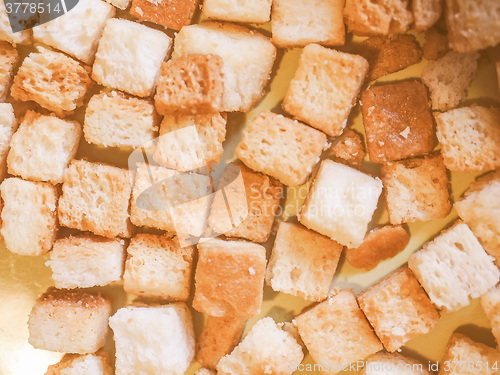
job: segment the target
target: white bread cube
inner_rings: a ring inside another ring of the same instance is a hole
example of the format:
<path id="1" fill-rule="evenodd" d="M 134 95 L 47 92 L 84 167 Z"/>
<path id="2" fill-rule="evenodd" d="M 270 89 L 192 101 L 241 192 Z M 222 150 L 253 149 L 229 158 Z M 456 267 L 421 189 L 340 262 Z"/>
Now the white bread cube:
<path id="1" fill-rule="evenodd" d="M 264 23 L 269 21 L 270 17 L 272 0 L 203 0 L 203 13 L 209 18 L 219 20 L 242 23 Z"/>
<path id="2" fill-rule="evenodd" d="M 468 305 L 471 298 L 476 298 L 485 293 L 499 281 L 500 272 L 493 263 L 493 258 L 486 254 L 480 243 L 466 224 L 459 222 L 451 228 L 442 232 L 433 240 L 425 244 L 422 249 L 411 255 L 408 261 L 408 265 L 426 291 L 433 303 L 439 308 L 449 311 L 454 311 Z"/>
<path id="3" fill-rule="evenodd" d="M 333 239 L 344 246 L 355 247 L 361 244 L 365 236 L 368 225 L 377 206 L 382 189 L 382 183 L 379 178 L 374 178 L 348 166 L 327 159 L 322 162 L 308 194 L 300 212 L 299 221 L 307 227 Z"/>
<path id="4" fill-rule="evenodd" d="M 343 14 L 344 0 L 316 0 L 312 2 L 309 0 L 274 0 L 272 11 L 272 38 L 274 43 L 280 47 L 294 47 L 305 46 L 310 43 L 316 43 L 327 46 L 337 46 L 345 44 L 345 28 L 343 18 Z"/>
<path id="5" fill-rule="evenodd" d="M 19 44 L 26 44 L 30 42 L 31 36 L 31 30 L 24 30 L 20 32 L 13 32 L 4 3 L 4 0 L 0 0 L 0 40 L 6 41 L 14 45 Z"/>
<path id="6" fill-rule="evenodd" d="M 186 26 L 176 35 L 172 59 L 191 54 L 212 54 L 219 55 L 223 60 L 224 91 L 221 111 L 226 112 L 238 111 L 246 112 L 253 108 L 262 96 L 271 74 L 276 55 L 276 49 L 268 38 L 257 32 L 248 29 L 244 27 L 226 23 L 207 22 L 202 24 Z"/>
<path id="7" fill-rule="evenodd" d="M 500 285 L 497 285 L 491 289 L 480 297 L 480 303 L 489 322 L 492 330 L 493 335 L 498 343 L 500 342 Z"/>
<path id="8" fill-rule="evenodd" d="M 116 375 L 160 374 L 183 375 L 189 366 L 194 356 L 195 343 L 191 312 L 185 304 L 181 303 L 148 307 L 138 307 L 130 306 L 119 309 L 109 320 L 109 326 L 113 329 L 116 351 Z"/>
<path id="9" fill-rule="evenodd" d="M 9 151 L 11 138 L 17 128 L 18 123 L 15 116 L 12 104 L 8 103 L 0 103 L 0 183 L 4 178 L 6 173 L 7 167 L 6 163 L 8 152 Z"/>
<path id="10" fill-rule="evenodd" d="M 359 374 L 362 375 L 433 375 L 427 370 L 428 364 L 425 365 L 414 359 L 398 353 L 390 353 L 380 352 L 371 356 L 366 359 L 364 367 Z"/>
<path id="11" fill-rule="evenodd" d="M 61 361 L 56 364 L 49 366 L 45 375 L 112 375 L 113 371 L 109 363 L 108 356 L 104 353 L 97 354 L 91 354 L 79 355 L 71 354 L 65 355 Z"/>
<path id="12" fill-rule="evenodd" d="M 0 44 L 0 99 L 3 103 L 7 97 L 10 87 L 12 80 L 14 68 L 19 60 L 19 55 L 16 49 L 8 43 L 1 41 Z"/>
<path id="13" fill-rule="evenodd" d="M 162 63 L 170 48 L 172 39 L 162 32 L 132 21 L 113 18 L 107 21 L 99 43 L 92 71 L 92 78 L 98 83 L 108 87 L 115 88 L 140 97 L 151 96 L 154 92 Z"/>
<path id="14" fill-rule="evenodd" d="M 119 9 L 124 10 L 129 6 L 131 0 L 106 0 L 108 3 Z"/>
<path id="15" fill-rule="evenodd" d="M 117 239 L 108 239 L 86 234 L 71 236 L 56 240 L 50 255 L 50 259 L 45 263 L 52 269 L 52 277 L 57 288 L 63 288 L 67 289 L 78 288 L 87 288 L 97 286 L 104 286 L 116 281 L 120 280 L 124 270 L 125 252 L 125 244 L 123 240 Z"/>
<path id="16" fill-rule="evenodd" d="M 77 290 L 69 290 L 49 288 L 35 303 L 29 316 L 29 343 L 36 348 L 54 351 L 83 354 L 95 352 L 105 344 L 108 328 L 108 320 L 111 314 L 111 301 L 98 294 L 90 293 Z"/>
<path id="17" fill-rule="evenodd" d="M 293 363 L 300 364 L 304 356 L 301 345 L 287 332 L 281 329 L 274 321 L 271 317 L 265 317 L 256 322 L 241 342 L 232 352 L 221 359 L 217 366 L 217 375 L 246 374 L 250 375 L 273 374 L 292 375 L 293 371 Z"/>
<path id="18" fill-rule="evenodd" d="M 7 178 L 0 186 L 0 190 L 3 206 L 1 214 L 2 222 L 1 232 L 6 246 L 11 252 L 22 255 L 42 255 L 51 249 L 57 233 L 57 222 L 56 209 L 58 194 L 56 187 L 49 183 L 25 181 L 18 178 Z"/>
<path id="19" fill-rule="evenodd" d="M 420 33 L 432 27 L 440 18 L 442 14 L 443 10 L 443 0 L 411 0 L 411 9 L 413 14 L 414 22 L 414 28 L 416 33 Z"/>
<path id="20" fill-rule="evenodd" d="M 64 120 L 51 115 L 42 115 L 33 111 L 28 111 L 15 134 L 12 136 L 9 153 L 7 158 L 8 172 L 13 175 L 17 175 L 26 180 L 47 181 L 56 184 L 62 182 L 64 173 L 70 161 L 76 154 L 81 135 L 81 125 L 76 121 Z"/>

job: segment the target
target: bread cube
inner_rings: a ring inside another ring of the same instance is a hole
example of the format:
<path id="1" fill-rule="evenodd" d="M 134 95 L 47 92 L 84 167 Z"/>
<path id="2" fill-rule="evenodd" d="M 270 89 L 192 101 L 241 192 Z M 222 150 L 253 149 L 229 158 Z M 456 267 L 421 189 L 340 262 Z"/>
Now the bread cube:
<path id="1" fill-rule="evenodd" d="M 205 368 L 199 368 L 195 373 L 195 375 L 216 375 L 216 372 L 212 370 Z"/>
<path id="2" fill-rule="evenodd" d="M 138 234 L 131 239 L 127 252 L 127 259 L 125 264 L 124 283 L 124 288 L 127 293 L 131 293 L 141 297 L 161 299 L 172 301 L 185 301 L 189 298 L 194 251 L 194 247 L 187 247 L 181 248 L 176 240 L 162 236 L 146 234 Z"/>
<path id="3" fill-rule="evenodd" d="M 290 47 L 305 46 L 311 43 L 316 43 L 327 46 L 337 46 L 345 44 L 345 28 L 342 14 L 344 5 L 344 0 L 320 0 L 313 3 L 307 0 L 274 0 L 272 11 L 272 37 L 275 44 L 280 47 Z"/>
<path id="4" fill-rule="evenodd" d="M 0 190 L 3 206 L 1 213 L 2 224 L 1 231 L 7 249 L 16 254 L 23 255 L 42 255 L 51 249 L 57 233 L 57 224 L 56 209 L 58 194 L 56 187 L 49 183 L 25 181 L 18 178 L 7 178 L 0 185 Z"/>
<path id="5" fill-rule="evenodd" d="M 62 117 L 67 114 L 71 114 L 75 109 L 83 104 L 84 96 L 93 83 L 90 77 L 90 68 L 82 65 L 75 60 L 62 53 L 52 51 L 42 47 L 38 47 L 36 52 L 30 53 L 23 61 L 14 79 L 11 89 L 11 94 L 14 99 L 25 101 L 32 101 Z"/>
<path id="6" fill-rule="evenodd" d="M 223 68 L 222 68 L 224 88 L 221 111 L 226 112 L 240 111 L 245 113 L 255 106 L 262 96 L 271 74 L 276 55 L 276 49 L 268 38 L 259 33 L 241 26 L 225 23 L 206 22 L 201 24 L 186 26 L 176 36 L 172 59 L 191 54 L 210 54 L 219 55 L 223 60 Z"/>
<path id="7" fill-rule="evenodd" d="M 132 0 L 132 5 L 129 13 L 143 21 L 149 21 L 173 30 L 179 31 L 181 28 L 190 24 L 198 7 L 199 0 L 177 0 L 161 1 L 139 0 Z"/>
<path id="8" fill-rule="evenodd" d="M 362 57 L 329 49 L 315 44 L 310 44 L 304 48 L 299 60 L 299 65 L 285 95 L 282 105 L 283 110 L 300 120 L 322 131 L 330 136 L 337 136 L 341 134 L 346 125 L 351 109 L 356 103 L 356 99 L 363 83 L 369 67 L 368 62 Z"/>
<path id="9" fill-rule="evenodd" d="M 4 0 L 0 0 L 0 40 L 9 42 L 15 46 L 17 44 L 26 44 L 30 42 L 31 36 L 31 32 L 29 29 L 18 32 L 14 32 L 12 29 L 5 6 Z"/>
<path id="10" fill-rule="evenodd" d="M 436 325 L 439 318 L 439 314 L 411 271 L 408 267 L 404 266 L 358 295 L 358 304 L 374 329 L 387 351 L 394 352 L 400 348 L 413 338 L 427 333 Z"/>
<path id="11" fill-rule="evenodd" d="M 445 34 L 444 34 L 435 27 L 434 27 L 425 31 L 425 41 L 423 47 L 423 57 L 428 60 L 435 60 L 442 57 L 448 53 L 449 49 L 448 40 Z"/>
<path id="12" fill-rule="evenodd" d="M 6 162 L 12 136 L 16 130 L 18 124 L 13 109 L 12 104 L 8 103 L 0 103 L 0 183 L 4 178 L 6 173 L 7 167 Z"/>
<path id="13" fill-rule="evenodd" d="M 131 173 L 127 170 L 107 165 L 80 160 L 73 160 L 66 171 L 63 179 L 62 192 L 58 208 L 58 217 L 61 225 L 83 231 L 90 231 L 97 235 L 110 238 L 118 236 L 123 237 L 130 237 L 132 229 L 129 220 L 129 201 L 132 188 Z"/>
<path id="14" fill-rule="evenodd" d="M 36 301 L 29 316 L 29 343 L 37 349 L 83 354 L 93 353 L 102 347 L 105 343 L 108 330 L 108 319 L 111 314 L 111 301 L 98 294 L 85 292 L 78 290 L 61 290 L 51 287 Z"/>
<path id="15" fill-rule="evenodd" d="M 382 183 L 378 178 L 374 178 L 357 170 L 327 159 L 323 161 L 321 165 L 299 214 L 299 221 L 307 227 L 333 239 L 344 246 L 355 247 L 361 244 L 366 233 L 368 225 L 377 206 L 379 197 L 382 191 Z"/>
<path id="16" fill-rule="evenodd" d="M 244 23 L 256 23 L 258 24 L 268 22 L 270 19 L 271 7 L 272 0 L 203 0 L 203 12 L 208 18 L 226 21 Z"/>
<path id="17" fill-rule="evenodd" d="M 381 175 L 385 190 L 387 208 L 391 224 L 398 224 L 419 221 L 427 221 L 445 217 L 451 212 L 450 194 L 448 188 L 448 178 L 442 157 L 438 152 L 422 158 L 415 158 L 387 164 L 382 166 Z"/>
<path id="18" fill-rule="evenodd" d="M 235 150 L 236 156 L 251 169 L 271 176 L 288 186 L 297 186 L 306 182 L 326 145 L 327 138 L 324 134 L 299 122 L 268 111 L 263 111 L 245 128 L 242 139 Z"/>
<path id="19" fill-rule="evenodd" d="M 131 0 L 106 0 L 106 2 L 110 3 L 110 4 L 119 9 L 124 10 L 129 6 Z"/>
<path id="20" fill-rule="evenodd" d="M 497 61 L 496 64 L 496 71 L 498 80 L 499 90 L 500 88 L 500 61 Z"/>
<path id="21" fill-rule="evenodd" d="M 108 356 L 104 352 L 99 354 L 93 354 L 75 355 L 73 354 L 65 355 L 59 363 L 49 366 L 45 375 L 112 375 L 113 371 L 109 363 Z"/>
<path id="22" fill-rule="evenodd" d="M 452 171 L 459 172 L 476 172 L 492 170 L 500 168 L 500 110 L 493 107 L 485 107 L 477 105 L 459 108 L 435 115 L 437 127 L 437 137 L 441 145 L 441 152 L 443 156 L 446 167 Z"/>
<path id="23" fill-rule="evenodd" d="M 19 55 L 16 49 L 6 42 L 0 42 L 0 101 L 4 102 L 8 94 L 13 75 L 13 71 L 19 59 Z"/>
<path id="24" fill-rule="evenodd" d="M 288 293 L 312 301 L 321 301 L 328 296 L 331 282 L 336 270 L 343 246 L 336 242 L 315 232 L 306 229 L 296 224 L 282 222 L 279 226 L 266 273 L 266 282 L 273 290 Z"/>
<path id="25" fill-rule="evenodd" d="M 222 358 L 217 366 L 217 374 L 222 375 L 229 375 L 239 373 L 250 374 L 254 375 L 267 373 L 270 374 L 287 374 L 292 375 L 293 371 L 291 364 L 300 364 L 304 356 L 301 347 L 297 342 L 290 334 L 283 330 L 269 317 L 265 317 L 256 322 L 239 345 L 228 355 Z"/>
<path id="26" fill-rule="evenodd" d="M 341 163 L 345 163 L 355 165 L 361 165 L 366 154 L 363 140 L 360 134 L 352 130 L 347 128 L 342 134 L 341 136 L 334 140 L 335 143 L 331 146 L 330 151 L 337 160 L 337 161 Z"/>
<path id="27" fill-rule="evenodd" d="M 443 2 L 440 0 L 412 0 L 411 5 L 411 9 L 413 14 L 415 31 L 418 33 L 425 31 L 434 25 L 440 18 L 443 12 Z"/>
<path id="28" fill-rule="evenodd" d="M 480 303 L 488 320 L 490 324 L 493 335 L 498 344 L 500 341 L 500 285 L 497 285 L 484 294 L 480 298 Z"/>
<path id="29" fill-rule="evenodd" d="M 355 295 L 352 291 L 344 289 L 338 292 L 295 318 L 299 333 L 311 356 L 316 363 L 328 363 L 327 367 L 323 373 L 333 375 L 340 372 L 341 368 L 362 359 L 383 349 L 382 345 L 375 335 L 357 303 Z"/>
<path id="30" fill-rule="evenodd" d="M 99 43 L 92 71 L 92 78 L 99 84 L 127 92 L 127 93 L 141 97 L 151 96 L 154 92 L 162 63 L 170 48 L 172 39 L 162 32 L 132 21 L 113 18 L 107 21 Z"/>
<path id="31" fill-rule="evenodd" d="M 159 117 L 155 111 L 153 102 L 149 100 L 145 100 L 125 95 L 119 92 L 113 91 L 109 93 L 102 92 L 91 97 L 85 112 L 85 119 L 83 131 L 87 142 L 106 147 L 117 147 L 136 148 L 144 145 L 151 141 L 157 136 L 158 132 Z"/>
<path id="32" fill-rule="evenodd" d="M 20 176 L 24 179 L 39 181 L 48 181 L 54 184 L 62 183 L 64 173 L 70 161 L 76 154 L 82 131 L 79 122 L 60 119 L 54 116 L 42 115 L 33 111 L 28 111 L 16 132 L 12 137 L 10 145 L 10 150 L 7 157 L 8 173 Z"/>
<path id="33" fill-rule="evenodd" d="M 199 311 L 215 317 L 233 316 L 243 318 L 249 318 L 260 313 L 263 294 L 263 288 L 266 266 L 266 253 L 265 248 L 257 244 L 241 241 L 224 241 L 217 239 L 212 239 L 198 244 L 198 260 L 195 277 L 195 293 L 192 307 Z"/>
<path id="34" fill-rule="evenodd" d="M 121 279 L 124 270 L 125 252 L 125 244 L 123 240 L 117 239 L 110 239 L 84 234 L 81 235 L 71 236 L 56 240 L 50 255 L 50 259 L 45 263 L 52 269 L 52 277 L 57 288 L 63 288 L 67 289 L 78 288 L 85 288 L 97 286 L 104 286 Z"/>
<path id="35" fill-rule="evenodd" d="M 379 352 L 367 358 L 364 367 L 359 374 L 364 375 L 433 375 L 426 368 L 430 365 L 425 365 L 414 359 L 398 353 L 391 353 Z"/>
<path id="36" fill-rule="evenodd" d="M 449 311 L 454 311 L 468 305 L 470 298 L 476 298 L 485 293 L 499 281 L 500 272 L 493 263 L 493 258 L 487 255 L 477 239 L 466 224 L 459 222 L 452 227 L 444 231 L 433 240 L 425 244 L 422 249 L 411 255 L 408 261 L 409 266 L 429 296 L 432 302 L 439 308 Z"/>

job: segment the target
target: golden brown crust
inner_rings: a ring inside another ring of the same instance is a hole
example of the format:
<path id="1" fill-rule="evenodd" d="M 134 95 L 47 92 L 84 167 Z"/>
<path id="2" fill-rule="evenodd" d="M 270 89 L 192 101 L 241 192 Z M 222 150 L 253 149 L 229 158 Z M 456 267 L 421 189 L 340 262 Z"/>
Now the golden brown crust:
<path id="1" fill-rule="evenodd" d="M 184 26 L 189 25 L 192 21 L 194 15 L 200 0 L 158 0 L 154 1 L 150 0 L 132 0 L 132 6 L 130 10 L 130 14 L 144 21 L 149 21 L 166 27 L 173 30 L 178 31 Z"/>
<path id="2" fill-rule="evenodd" d="M 110 301 L 99 293 L 90 293 L 75 289 L 58 289 L 54 287 L 51 287 L 37 299 L 37 304 L 39 305 L 48 304 L 46 305 L 63 307 L 68 306 L 80 306 L 92 309 L 100 308 L 105 305 L 109 305 Z"/>
<path id="3" fill-rule="evenodd" d="M 425 33 L 425 41 L 423 45 L 423 57 L 428 60 L 436 60 L 444 56 L 449 50 L 448 40 L 446 36 L 438 31 L 436 27 L 428 29 Z"/>
<path id="4" fill-rule="evenodd" d="M 361 165 L 366 153 L 362 136 L 358 133 L 350 129 L 346 129 L 342 135 L 337 139 L 335 141 L 330 150 L 337 159 L 340 163 L 344 161 L 349 164 L 357 165 Z"/>
<path id="5" fill-rule="evenodd" d="M 8 93 L 9 86 L 11 82 L 12 77 L 14 68 L 17 63 L 19 59 L 19 55 L 17 51 L 13 46 L 6 42 L 2 41 L 0 43 L 0 100 L 4 101 Z"/>

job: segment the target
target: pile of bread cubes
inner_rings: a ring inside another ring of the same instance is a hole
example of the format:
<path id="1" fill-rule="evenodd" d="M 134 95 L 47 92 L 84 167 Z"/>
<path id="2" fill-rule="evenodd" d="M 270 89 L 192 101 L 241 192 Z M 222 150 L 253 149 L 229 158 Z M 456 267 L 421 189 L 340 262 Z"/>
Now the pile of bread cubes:
<path id="1" fill-rule="evenodd" d="M 363 374 L 400 374 L 396 366 L 420 363 L 398 352 L 409 340 L 430 331 L 440 319 L 440 311 L 457 311 L 479 297 L 496 339 L 500 340 L 500 212 L 500 139 L 500 109 L 462 101 L 479 65 L 482 50 L 500 43 L 500 2 L 494 0 L 334 0 L 190 0 L 82 0 L 67 14 L 35 28 L 12 34 L 3 1 L 0 8 L 0 152 L 1 234 L 8 250 L 19 255 L 48 255 L 55 285 L 37 300 L 29 316 L 29 341 L 35 348 L 68 353 L 60 363 L 50 366 L 46 374 L 87 375 L 112 374 L 109 356 L 101 351 L 111 327 L 116 351 L 116 374 L 184 374 L 196 357 L 201 367 L 196 374 L 262 375 L 292 374 L 307 350 L 324 374 L 335 374 L 356 361 L 367 361 Z M 210 174 L 192 170 L 221 161 L 229 112 L 249 112 L 261 100 L 278 65 L 280 49 L 304 47 L 280 108 L 251 117 L 235 151 L 249 209 L 241 223 L 225 230 L 225 201 L 195 198 L 213 196 L 217 190 Z M 461 218 L 410 256 L 406 264 L 356 296 L 351 289 L 329 289 L 342 252 L 354 267 L 367 271 L 404 250 L 410 239 L 406 224 L 448 217 L 453 206 Z M 500 360 L 500 351 L 456 333 L 450 339 L 443 361 L 480 361 L 482 371 L 442 365 L 439 374 L 497 374 L 486 366 Z M 287 293 L 315 303 L 289 322 L 275 322 L 270 316 L 259 319 L 242 339 L 246 321 L 261 313 L 264 282 L 275 291 Z M 83 139 L 91 145 L 151 153 L 150 157 L 128 169 L 88 160 L 78 151 Z M 188 184 L 169 185 L 164 199 L 188 203 L 178 211 L 151 209 L 139 202 L 147 188 L 181 174 L 189 175 Z M 287 189 L 310 181 L 309 191 L 298 215 L 284 222 L 277 214 Z M 116 283 L 140 300 L 114 311 L 109 298 L 84 289 Z M 483 173 L 458 201 L 451 202 L 449 172 Z M 419 79 L 378 83 L 372 81 L 420 62 L 423 56 L 428 61 Z M 383 191 L 389 220 L 388 224 L 369 230 Z M 357 104 L 361 110 L 367 149 L 361 134 L 347 127 L 349 116 Z M 191 308 L 208 316 L 201 334 L 195 338 Z M 203 238 L 197 245 L 182 246 L 177 229 L 192 237 Z M 368 160 L 380 166 L 378 177 L 365 171 Z M 217 238 L 204 238 L 207 226 L 224 233 Z M 256 25 L 270 22 L 271 37 Z M 423 50 L 414 36 L 425 32 Z M 425 367 L 404 374 L 431 374 Z M 202 12 L 210 21 L 192 22 Z M 352 34 L 363 37 L 345 47 Z M 262 244 L 274 240 L 270 254 Z"/>

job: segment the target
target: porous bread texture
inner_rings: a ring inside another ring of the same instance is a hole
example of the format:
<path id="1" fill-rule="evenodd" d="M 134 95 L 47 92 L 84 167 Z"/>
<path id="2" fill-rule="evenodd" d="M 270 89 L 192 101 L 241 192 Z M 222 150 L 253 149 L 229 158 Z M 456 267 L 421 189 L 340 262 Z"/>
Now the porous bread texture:
<path id="1" fill-rule="evenodd" d="M 34 348 L 62 352 L 83 354 L 95 352 L 105 344 L 108 328 L 108 320 L 111 314 L 111 301 L 95 293 L 84 292 L 80 290 L 72 290 L 58 289 L 51 287 L 36 301 L 29 316 L 29 342 Z"/>
<path id="2" fill-rule="evenodd" d="M 18 178 L 7 178 L 0 185 L 0 190 L 3 206 L 1 213 L 2 226 L 0 230 L 8 250 L 18 255 L 42 255 L 51 249 L 58 229 L 56 213 L 58 194 L 56 187 L 49 183 L 25 181 Z"/>
<path id="3" fill-rule="evenodd" d="M 358 295 L 358 304 L 374 329 L 387 351 L 394 352 L 400 348 L 413 338 L 427 333 L 436 325 L 439 318 L 439 314 L 413 274 L 408 267 L 404 266 Z"/>
<path id="4" fill-rule="evenodd" d="M 366 154 L 364 143 L 361 135 L 358 133 L 350 129 L 345 129 L 341 136 L 335 140 L 335 143 L 331 146 L 330 151 L 337 160 L 337 161 L 355 165 L 361 165 L 364 158 Z"/>
<path id="5" fill-rule="evenodd" d="M 121 10 L 125 10 L 129 5 L 131 0 L 106 0 L 106 1 L 115 7 L 121 9 Z"/>
<path id="6" fill-rule="evenodd" d="M 358 305 L 355 295 L 351 290 L 343 289 L 322 302 L 296 317 L 295 320 L 299 333 L 311 356 L 316 363 L 328 363 L 327 369 L 323 369 L 325 374 L 334 375 L 340 372 L 342 368 L 348 367 L 350 363 L 360 360 L 383 349 L 382 345 L 373 332 L 369 324 Z"/>
<path id="7" fill-rule="evenodd" d="M 441 151 L 446 167 L 450 170 L 456 172 L 478 172 L 496 169 L 500 167 L 500 109 L 493 107 L 487 107 L 476 105 L 459 108 L 442 113 L 435 114 L 437 138 L 441 144 Z"/>
<path id="8" fill-rule="evenodd" d="M 345 44 L 345 28 L 342 14 L 345 0 L 274 0 L 272 10 L 272 37 L 273 41 L 277 46 L 286 48 L 293 47 L 305 46 L 310 43 L 316 43 L 327 46 L 337 46 Z"/>
<path id="9" fill-rule="evenodd" d="M 32 101 L 62 117 L 63 116 L 72 113 L 75 109 L 83 104 L 84 97 L 88 90 L 93 84 L 93 82 L 90 77 L 90 68 L 87 66 L 83 66 L 75 60 L 62 53 L 53 51 L 42 47 L 37 47 L 36 51 L 29 54 L 23 61 L 14 79 L 11 89 L 11 94 L 14 99 L 25 101 Z"/>
<path id="10" fill-rule="evenodd" d="M 0 103 L 0 183 L 4 179 L 7 170 L 7 166 L 6 162 L 12 136 L 16 130 L 18 125 L 17 119 L 16 119 L 12 104 L 8 103 Z"/>
<path id="11" fill-rule="evenodd" d="M 176 36 L 172 59 L 191 54 L 210 54 L 219 55 L 223 60 L 224 90 L 221 111 L 226 112 L 240 111 L 246 112 L 253 108 L 262 96 L 271 74 L 276 55 L 276 49 L 267 37 L 255 31 L 251 31 L 245 27 L 226 23 L 206 22 L 201 24 L 186 26 Z"/>
<path id="12" fill-rule="evenodd" d="M 18 44 L 28 44 L 31 40 L 31 30 L 25 30 L 18 32 L 13 32 L 8 16 L 5 6 L 4 0 L 0 0 L 0 40 L 9 42 L 15 46 Z"/>
<path id="13" fill-rule="evenodd" d="M 442 14 L 443 10 L 443 4 L 442 0 L 411 0 L 411 9 L 413 14 L 414 22 L 414 28 L 417 34 L 427 30 L 435 24 L 440 18 Z"/>
<path id="14" fill-rule="evenodd" d="M 107 21 L 98 46 L 92 70 L 92 78 L 98 83 L 105 86 L 118 89 L 140 97 L 151 96 L 154 92 L 160 71 L 161 65 L 169 50 L 172 42 L 171 38 L 161 31 L 153 29 L 138 23 L 123 19 L 112 18 Z"/>
<path id="15" fill-rule="evenodd" d="M 432 375 L 427 369 L 428 365 L 425 365 L 413 358 L 397 353 L 390 353 L 380 352 L 370 356 L 366 359 L 364 368 L 361 370 L 360 375 Z"/>
<path id="16" fill-rule="evenodd" d="M 144 21 L 149 21 L 173 30 L 178 31 L 183 27 L 188 25 L 191 23 L 198 6 L 199 0 L 170 0 L 166 1 L 162 0 L 132 0 L 132 5 L 130 9 L 130 14 Z"/>
<path id="17" fill-rule="evenodd" d="M 203 12 L 208 18 L 221 20 L 225 21 L 247 23 L 264 23 L 269 21 L 270 17 L 272 0 L 203 0 Z"/>
<path id="18" fill-rule="evenodd" d="M 266 110 L 257 115 L 244 130 L 243 136 L 235 151 L 235 155 L 246 165 L 255 171 L 264 173 L 277 179 L 286 186 L 296 186 L 305 183 L 319 159 L 322 152 L 327 145 L 327 139 L 324 134 L 299 122 L 271 112 Z"/>
<path id="19" fill-rule="evenodd" d="M 275 291 L 288 293 L 312 301 L 321 301 L 328 296 L 331 282 L 337 267 L 343 246 L 329 238 L 307 229 L 297 224 L 282 222 L 279 226 L 266 273 L 266 281 Z"/>
<path id="20" fill-rule="evenodd" d="M 428 60 L 435 60 L 444 56 L 449 50 L 448 40 L 446 36 L 442 33 L 435 27 L 428 29 L 425 33 L 425 41 L 423 47 L 423 57 Z"/>
<path id="21" fill-rule="evenodd" d="M 291 81 L 282 103 L 283 110 L 300 120 L 322 131 L 330 136 L 337 136 L 341 134 L 346 125 L 351 109 L 356 103 L 357 97 L 369 68 L 368 62 L 360 56 L 341 52 L 323 47 L 317 44 L 309 44 L 304 48 L 300 57 L 298 67 Z"/>
<path id="22" fill-rule="evenodd" d="M 290 334 L 280 328 L 271 317 L 265 317 L 256 322 L 239 345 L 228 355 L 222 358 L 217 365 L 217 374 L 222 375 L 243 374 L 241 375 L 273 374 L 292 375 L 294 370 L 292 364 L 300 364 L 304 356 L 302 348 Z"/>
<path id="23" fill-rule="evenodd" d="M 19 59 L 19 55 L 16 49 L 8 43 L 0 40 L 0 99 L 3 103 L 7 97 L 10 87 L 13 75 L 14 67 L 16 66 Z"/>
<path id="24" fill-rule="evenodd" d="M 124 270 L 125 254 L 125 241 L 118 239 L 108 239 L 87 234 L 81 234 L 58 239 L 54 243 L 53 250 L 49 253 L 50 257 L 45 264 L 51 268 L 52 272 L 52 277 L 57 288 L 63 288 L 67 289 L 78 288 L 87 288 L 97 286 L 104 286 L 121 279 Z"/>
<path id="25" fill-rule="evenodd" d="M 422 249 L 411 255 L 408 261 L 409 266 L 429 296 L 431 300 L 438 308 L 450 311 L 454 311 L 468 305 L 470 298 L 476 298 L 485 293 L 499 281 L 500 272 L 493 263 L 493 258 L 487 255 L 477 239 L 467 225 L 458 221 L 453 227 L 444 231 L 433 240 L 425 244 Z"/>
<path id="26" fill-rule="evenodd" d="M 500 285 L 496 285 L 487 292 L 480 297 L 480 303 L 489 322 L 492 330 L 493 335 L 498 344 L 500 341 Z"/>
<path id="27" fill-rule="evenodd" d="M 116 375 L 153 374 L 160 374 L 183 375 L 189 366 L 195 354 L 195 342 L 191 312 L 184 303 L 175 303 L 166 305 L 137 307 L 131 306 L 120 308 L 109 320 L 109 326 L 113 329 L 116 351 Z"/>
<path id="28" fill-rule="evenodd" d="M 113 371 L 109 363 L 108 356 L 103 353 L 96 354 L 75 355 L 71 354 L 65 355 L 61 361 L 56 364 L 49 366 L 45 375 L 112 375 Z"/>
<path id="29" fill-rule="evenodd" d="M 17 175 L 26 180 L 45 181 L 57 184 L 62 182 L 64 173 L 70 161 L 76 154 L 82 131 L 81 126 L 77 121 L 64 120 L 51 115 L 43 115 L 30 110 L 26 114 L 18 129 L 11 139 L 9 152 L 7 158 L 8 172 L 12 175 Z"/>
<path id="30" fill-rule="evenodd" d="M 377 206 L 379 197 L 382 191 L 382 183 L 379 178 L 374 178 L 355 169 L 332 161 L 327 159 L 322 162 L 299 214 L 299 221 L 307 227 L 333 239 L 344 246 L 355 247 L 361 244 L 366 233 L 368 225 Z"/>

